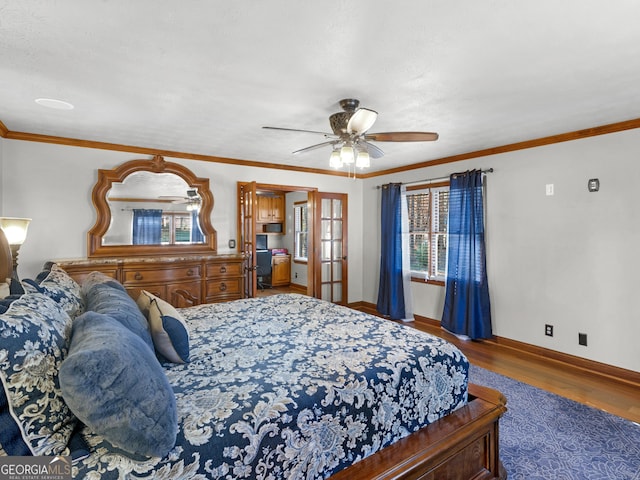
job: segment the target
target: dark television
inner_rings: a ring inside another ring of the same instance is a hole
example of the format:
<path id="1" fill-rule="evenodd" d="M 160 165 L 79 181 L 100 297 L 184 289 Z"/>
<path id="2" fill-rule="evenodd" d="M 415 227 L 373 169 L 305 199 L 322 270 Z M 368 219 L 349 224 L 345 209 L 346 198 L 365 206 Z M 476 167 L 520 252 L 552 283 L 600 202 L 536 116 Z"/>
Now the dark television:
<path id="1" fill-rule="evenodd" d="M 266 250 L 268 249 L 268 245 L 267 240 L 268 236 L 266 235 L 262 235 L 258 234 L 257 236 L 256 234 L 256 250 Z"/>

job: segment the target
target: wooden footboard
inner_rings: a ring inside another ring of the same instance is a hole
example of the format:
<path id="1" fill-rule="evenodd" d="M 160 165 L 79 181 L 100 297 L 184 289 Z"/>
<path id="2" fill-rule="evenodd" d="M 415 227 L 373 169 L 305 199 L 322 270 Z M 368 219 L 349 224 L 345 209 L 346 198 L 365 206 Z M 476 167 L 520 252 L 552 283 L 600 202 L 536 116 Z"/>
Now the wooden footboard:
<path id="1" fill-rule="evenodd" d="M 499 459 L 499 419 L 506 410 L 506 399 L 500 392 L 486 387 L 470 384 L 468 404 L 449 415 L 395 443 L 332 476 L 331 480 L 413 479 L 426 480 L 463 480 L 506 479 L 507 475 Z"/>

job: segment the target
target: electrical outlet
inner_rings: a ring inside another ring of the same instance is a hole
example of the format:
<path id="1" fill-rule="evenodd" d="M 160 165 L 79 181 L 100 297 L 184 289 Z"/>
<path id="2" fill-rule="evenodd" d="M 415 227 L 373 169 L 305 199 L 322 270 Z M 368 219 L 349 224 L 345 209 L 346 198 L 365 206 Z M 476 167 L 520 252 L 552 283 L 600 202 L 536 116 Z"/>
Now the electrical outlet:
<path id="1" fill-rule="evenodd" d="M 578 334 L 579 338 L 579 345 L 586 346 L 587 346 L 587 334 L 585 333 L 580 333 Z"/>
<path id="2" fill-rule="evenodd" d="M 553 337 L 553 325 L 547 324 L 545 326 L 545 335 L 548 336 Z"/>
<path id="3" fill-rule="evenodd" d="M 295 272 L 295 274 L 294 278 L 297 279 L 298 277 L 298 272 Z"/>

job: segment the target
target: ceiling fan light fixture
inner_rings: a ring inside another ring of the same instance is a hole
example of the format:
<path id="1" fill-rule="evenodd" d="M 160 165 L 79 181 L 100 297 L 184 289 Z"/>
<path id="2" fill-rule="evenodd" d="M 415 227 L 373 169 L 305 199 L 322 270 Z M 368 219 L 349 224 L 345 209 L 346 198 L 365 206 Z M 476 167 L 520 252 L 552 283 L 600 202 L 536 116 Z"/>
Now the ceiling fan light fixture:
<path id="1" fill-rule="evenodd" d="M 356 167 L 361 168 L 359 169 L 369 168 L 370 166 L 370 156 L 368 152 L 366 151 L 361 150 L 357 152 L 356 163 Z"/>
<path id="2" fill-rule="evenodd" d="M 330 157 L 330 167 L 337 169 L 340 169 L 343 165 L 339 150 L 333 150 Z"/>
<path id="3" fill-rule="evenodd" d="M 346 165 L 350 165 L 354 163 L 355 159 L 354 150 L 353 146 L 349 144 L 343 146 L 340 150 L 340 156 L 342 163 Z"/>

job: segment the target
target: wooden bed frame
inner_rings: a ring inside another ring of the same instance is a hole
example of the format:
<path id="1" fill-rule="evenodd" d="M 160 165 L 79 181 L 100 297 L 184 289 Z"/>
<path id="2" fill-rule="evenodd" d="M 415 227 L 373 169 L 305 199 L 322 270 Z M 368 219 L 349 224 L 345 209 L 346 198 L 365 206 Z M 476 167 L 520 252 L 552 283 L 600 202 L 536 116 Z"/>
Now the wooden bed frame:
<path id="1" fill-rule="evenodd" d="M 507 475 L 500 461 L 499 454 L 499 419 L 506 410 L 506 399 L 500 392 L 486 387 L 469 384 L 469 403 L 452 413 L 332 476 L 330 480 L 389 480 L 393 479 L 448 480 L 467 480 L 506 479 Z M 12 266 L 10 249 L 3 232 L 0 228 L 0 272 L 12 272 Z"/>
<path id="2" fill-rule="evenodd" d="M 463 480 L 507 479 L 507 474 L 499 458 L 499 419 L 506 410 L 506 399 L 499 391 L 473 384 L 469 384 L 469 401 L 467 405 L 395 443 L 330 477 L 331 480 L 378 480 L 405 479 L 434 480 Z"/>

